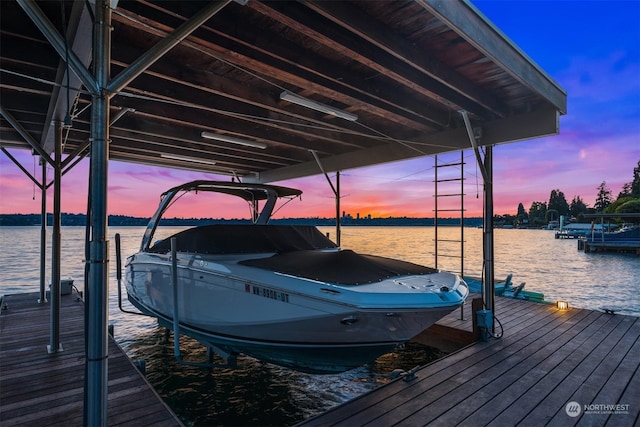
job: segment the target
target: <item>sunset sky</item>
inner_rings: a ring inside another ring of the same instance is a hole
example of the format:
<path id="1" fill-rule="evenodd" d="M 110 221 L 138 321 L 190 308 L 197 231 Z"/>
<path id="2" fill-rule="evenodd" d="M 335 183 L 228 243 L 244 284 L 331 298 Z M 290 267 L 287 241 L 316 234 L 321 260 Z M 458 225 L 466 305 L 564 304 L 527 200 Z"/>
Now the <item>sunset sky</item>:
<path id="1" fill-rule="evenodd" d="M 499 214 L 515 214 L 519 202 L 528 210 L 533 201 L 548 202 L 551 190 L 560 189 L 569 203 L 574 196 L 580 196 L 587 205 L 593 206 L 599 184 L 605 180 L 615 198 L 625 183 L 632 181 L 634 168 L 640 159 L 640 1 L 477 1 L 472 3 L 524 52 L 568 92 L 568 114 L 560 118 L 560 135 L 494 147 L 494 213 Z M 428 157 L 419 159 L 341 172 L 342 210 L 353 215 L 429 217 L 433 215 L 434 158 Z M 147 217 L 153 213 L 162 192 L 171 187 L 193 179 L 229 179 L 212 175 L 112 162 L 109 166 L 109 213 Z M 32 183 L 4 154 L 0 153 L 0 213 L 40 213 L 40 195 Z M 286 207 L 278 217 L 333 217 L 335 210 L 332 192 L 323 175 L 280 183 L 304 189 L 303 199 Z M 86 212 L 87 174 L 88 162 L 83 162 L 63 178 L 62 211 L 73 213 Z M 465 172 L 465 216 L 482 216 L 482 177 L 476 167 L 473 152 L 467 150 Z M 27 170 L 34 171 L 34 161 L 29 152 L 12 150 L 12 154 L 20 160 Z M 221 217 L 225 212 L 203 212 L 204 217 Z M 182 213 L 190 217 L 198 214 L 192 211 Z M 458 160 L 459 153 L 446 157 Z"/>

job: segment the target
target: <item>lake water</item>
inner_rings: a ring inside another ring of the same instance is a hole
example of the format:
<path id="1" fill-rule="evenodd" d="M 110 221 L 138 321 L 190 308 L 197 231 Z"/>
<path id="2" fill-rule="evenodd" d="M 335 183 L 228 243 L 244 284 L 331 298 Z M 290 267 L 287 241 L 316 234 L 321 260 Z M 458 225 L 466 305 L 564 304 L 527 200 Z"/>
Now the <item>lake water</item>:
<path id="1" fill-rule="evenodd" d="M 148 379 L 158 392 L 187 425 L 199 426 L 222 425 L 290 425 L 352 398 L 388 381 L 387 375 L 395 368 L 408 369 L 441 356 L 436 350 L 413 345 L 381 357 L 372 364 L 338 375 L 313 375 L 300 373 L 244 357 L 238 359 L 238 369 L 209 369 L 181 366 L 173 359 L 173 341 L 165 339 L 165 331 L 153 319 L 123 313 L 118 310 L 115 265 L 115 233 L 121 234 L 123 259 L 137 251 L 144 227 L 110 227 L 111 254 L 109 316 L 115 330 L 115 338 L 132 359 L 145 360 Z M 571 306 L 590 309 L 614 308 L 622 314 L 640 316 L 640 257 L 631 254 L 585 253 L 577 250 L 577 241 L 556 239 L 552 231 L 497 229 L 495 233 L 495 276 L 500 280 L 512 273 L 514 283 L 526 282 L 526 289 L 543 293 L 548 301 L 567 300 Z M 360 252 L 392 257 L 430 266 L 434 265 L 433 242 L 435 230 L 431 227 L 342 227 L 342 247 Z M 0 294 L 35 292 L 39 291 L 39 227 L 0 227 Z M 76 287 L 83 290 L 84 227 L 62 227 L 62 278 L 74 278 Z M 480 276 L 482 269 L 482 229 L 466 228 L 465 233 L 465 275 Z M 181 348 L 184 359 L 199 361 L 205 359 L 205 350 L 196 342 L 184 337 Z M 440 268 L 459 271 L 459 259 L 439 257 Z M 459 228 L 440 228 L 439 239 L 459 237 Z M 46 274 L 50 274 L 50 251 L 51 237 L 49 228 Z M 335 228 L 320 227 L 321 231 L 335 235 Z"/>

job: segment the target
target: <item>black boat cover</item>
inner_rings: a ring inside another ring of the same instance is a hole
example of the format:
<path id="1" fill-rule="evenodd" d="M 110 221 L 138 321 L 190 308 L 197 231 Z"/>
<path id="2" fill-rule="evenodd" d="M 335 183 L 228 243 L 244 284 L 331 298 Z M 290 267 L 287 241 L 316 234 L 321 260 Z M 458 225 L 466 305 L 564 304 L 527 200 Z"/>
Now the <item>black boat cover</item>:
<path id="1" fill-rule="evenodd" d="M 273 225 L 239 224 L 214 224 L 188 229 L 171 236 L 176 238 L 177 250 L 183 252 L 207 254 L 237 254 L 260 253 L 284 253 L 293 251 L 333 248 L 337 247 L 333 242 L 313 226 Z M 167 253 L 171 250 L 170 237 L 154 244 L 148 251 L 155 253 Z"/>
<path id="2" fill-rule="evenodd" d="M 271 257 L 241 261 L 240 264 L 319 281 L 344 285 L 356 285 L 381 281 L 388 278 L 409 275 L 420 275 L 436 273 L 436 269 L 394 259 L 370 255 L 359 254 L 350 250 L 330 251 L 304 250 L 275 255 Z"/>

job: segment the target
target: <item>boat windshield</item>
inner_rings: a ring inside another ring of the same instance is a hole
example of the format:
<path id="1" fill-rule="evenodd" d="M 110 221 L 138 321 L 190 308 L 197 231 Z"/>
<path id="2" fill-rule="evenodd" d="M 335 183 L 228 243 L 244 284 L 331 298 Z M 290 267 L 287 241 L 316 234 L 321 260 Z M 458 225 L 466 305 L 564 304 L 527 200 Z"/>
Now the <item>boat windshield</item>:
<path id="1" fill-rule="evenodd" d="M 303 193 L 299 190 L 286 187 L 257 184 L 248 184 L 233 182 L 205 181 L 194 181 L 173 188 L 164 193 L 155 214 L 151 217 L 141 243 L 141 251 L 147 250 L 155 239 L 154 236 L 162 218 L 164 224 L 170 223 L 169 218 L 192 218 L 196 221 L 195 215 L 202 212 L 206 212 L 206 218 L 212 220 L 224 218 L 246 219 L 247 222 L 257 224 L 267 224 L 273 215 L 277 200 L 282 199 L 286 202 L 298 197 Z M 231 217 L 228 212 L 234 212 Z M 223 197 L 231 195 L 237 197 Z"/>

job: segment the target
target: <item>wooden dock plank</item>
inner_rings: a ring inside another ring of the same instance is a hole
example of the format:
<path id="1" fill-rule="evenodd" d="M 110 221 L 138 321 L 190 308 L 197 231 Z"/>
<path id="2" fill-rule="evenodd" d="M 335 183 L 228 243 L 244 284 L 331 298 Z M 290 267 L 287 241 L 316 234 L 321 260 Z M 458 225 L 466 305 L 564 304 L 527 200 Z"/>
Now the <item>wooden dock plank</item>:
<path id="1" fill-rule="evenodd" d="M 452 383 L 451 389 L 443 392 L 442 388 L 433 389 L 428 396 L 431 403 L 425 407 L 420 398 L 414 399 L 410 408 L 410 414 L 404 414 L 406 421 L 410 423 L 414 420 L 431 421 L 442 416 L 446 420 L 445 414 L 449 411 L 449 417 L 458 417 L 458 405 L 463 405 L 462 412 L 467 408 L 466 398 L 473 393 L 483 393 L 486 397 L 487 393 L 498 393 L 502 391 L 502 385 L 490 387 L 492 379 L 510 369 L 527 364 L 526 359 L 531 347 L 538 348 L 553 342 L 564 332 L 561 322 L 557 321 L 552 334 L 546 333 L 546 328 L 540 327 L 536 330 L 530 329 L 524 329 L 515 333 L 511 344 L 505 341 L 506 346 L 500 351 L 488 352 L 489 356 L 484 358 L 469 366 L 460 363 L 461 370 L 448 378 Z M 392 414 L 386 414 L 380 421 L 384 424 Z M 398 409 L 406 411 L 405 404 Z M 512 380 L 519 377 L 511 376 Z M 535 322 L 540 326 L 539 322 Z"/>
<path id="2" fill-rule="evenodd" d="M 49 342 L 50 305 L 37 303 L 37 294 L 17 294 L 5 296 L 5 301 L 8 307 L 0 316 L 0 422 L 1 426 L 40 425 L 81 425 L 83 417 L 84 367 L 84 304 L 72 295 L 61 297 L 60 341 L 64 351 L 51 354 L 47 354 L 46 347 Z M 108 378 L 108 425 L 139 425 L 182 426 L 181 422 L 162 401 L 113 339 L 109 339 Z"/>
<path id="3" fill-rule="evenodd" d="M 482 362 L 486 357 L 491 357 L 493 353 L 488 346 L 480 346 L 484 348 L 467 348 L 452 354 L 446 358 L 446 364 L 441 360 L 431 364 L 421 371 L 416 380 L 409 383 L 402 381 L 396 381 L 385 386 L 385 393 L 374 393 L 367 399 L 357 399 L 350 403 L 347 412 L 349 418 L 344 421 L 343 425 L 362 425 L 383 416 L 405 402 L 413 395 L 417 396 L 415 401 L 406 402 L 407 406 L 401 409 L 405 411 L 412 405 L 421 406 L 421 399 L 434 397 L 429 393 L 443 393 L 458 386 L 458 382 L 449 380 L 452 374 L 466 368 L 475 369 L 473 364 Z M 327 421 L 329 426 L 333 421 L 340 423 L 346 414 L 337 410 L 327 413 L 322 422 Z M 545 320 L 552 321 L 552 316 L 545 311 L 538 311 L 534 324 L 539 326 L 544 324 Z M 522 322 L 523 316 L 514 319 L 513 333 L 526 328 L 527 324 Z M 507 301 L 509 306 L 513 305 L 511 301 Z"/>
<path id="4" fill-rule="evenodd" d="M 638 403 L 625 398 L 625 391 L 630 396 L 640 394 L 639 385 L 640 377 L 639 373 L 640 345 L 640 321 L 635 321 L 608 355 L 600 362 L 595 370 L 568 400 L 580 403 L 584 408 L 584 404 L 603 404 L 607 405 L 620 403 L 633 405 Z M 624 425 L 624 419 L 627 414 L 623 413 L 614 414 L 606 413 L 585 415 L 583 412 L 580 417 L 576 417 L 576 422 L 582 426 L 601 426 L 609 422 L 613 425 Z M 556 415 L 551 425 L 558 425 L 561 418 Z M 637 425 L 637 420 L 630 425 Z M 564 412 L 564 407 L 559 410 Z"/>
<path id="5" fill-rule="evenodd" d="M 615 373 L 637 339 L 635 339 L 640 333 L 640 322 L 634 322 L 630 324 L 632 318 L 624 317 L 618 325 L 616 332 L 609 335 L 576 369 L 571 375 L 572 380 L 577 381 L 583 379 L 582 383 L 577 385 L 577 389 L 572 396 L 564 398 L 568 401 L 574 401 L 589 404 L 593 402 L 602 402 L 613 403 L 618 402 L 623 391 L 626 381 L 633 373 L 623 371 L 622 377 Z M 619 330 L 624 332 L 617 342 L 613 343 Z M 561 398 L 556 393 L 552 398 Z M 618 381 L 621 377 L 624 381 Z"/>
<path id="6" fill-rule="evenodd" d="M 299 426 L 328 426 L 455 425 L 468 426 L 489 425 L 501 426 L 508 425 L 534 426 L 543 425 L 593 425 L 632 426 L 638 421 L 640 394 L 638 383 L 640 360 L 640 320 L 636 317 L 613 315 L 587 310 L 573 309 L 561 311 L 551 305 L 496 297 L 496 312 L 505 329 L 503 338 L 473 344 L 421 368 L 412 382 L 396 380 L 314 418 L 302 422 Z M 584 415 L 574 418 L 568 417 L 564 406 L 573 399 L 584 399 L 584 403 L 627 403 L 631 407 L 627 414 Z M 460 316 L 459 312 L 451 314 L 458 319 L 447 319 L 438 323 L 444 328 L 457 323 Z"/>
<path id="7" fill-rule="evenodd" d="M 569 341 L 563 344 L 561 348 L 547 358 L 544 368 L 545 375 L 534 385 L 526 393 L 527 398 L 520 401 L 518 405 L 512 405 L 500 413 L 489 425 L 501 426 L 505 423 L 514 423 L 512 425 L 522 422 L 537 407 L 542 407 L 544 400 L 552 391 L 556 390 L 557 398 L 549 401 L 550 406 L 559 402 L 568 402 L 571 395 L 570 391 L 576 389 L 592 371 L 594 361 L 605 356 L 607 347 L 610 351 L 612 342 L 616 342 L 615 336 L 618 332 L 617 327 L 619 323 L 615 317 L 601 315 L 600 318 L 608 317 L 604 323 L 598 326 L 597 330 L 593 331 L 584 330 Z M 594 350 L 598 352 L 593 358 L 589 357 Z M 555 390 L 559 385 L 563 385 L 561 389 Z M 555 405 L 554 409 L 559 409 Z"/>
<path id="8" fill-rule="evenodd" d="M 589 316 L 579 311 L 579 315 L 572 318 L 581 321 L 572 325 L 566 322 L 560 326 L 550 325 L 553 329 L 548 333 L 541 329 L 541 334 L 531 337 L 534 341 L 528 342 L 522 342 L 523 346 L 518 354 L 509 357 L 516 357 L 516 361 L 509 360 L 502 371 L 491 372 L 489 376 L 491 381 L 486 387 L 468 398 L 465 402 L 464 411 L 459 411 L 467 418 L 460 424 L 469 425 L 487 424 L 499 413 L 513 405 L 517 405 L 532 385 L 546 374 L 547 365 L 554 359 L 549 356 L 562 357 L 558 352 L 566 341 L 567 337 L 592 325 L 598 316 Z"/>
<path id="9" fill-rule="evenodd" d="M 616 380 L 623 382 L 625 378 L 630 378 L 624 391 L 620 399 L 620 403 L 633 405 L 637 406 L 638 398 L 640 395 L 640 369 L 638 366 L 637 360 L 640 354 L 640 346 L 637 341 L 633 349 L 633 357 L 628 357 L 624 360 L 629 362 L 631 370 L 635 367 L 635 371 L 632 376 L 620 378 L 616 378 Z M 610 416 L 607 421 L 611 426 L 622 425 L 619 420 L 623 414 L 615 416 Z M 636 426 L 640 425 L 640 415 L 639 411 L 635 411 L 636 415 L 633 425 Z M 629 411 L 632 416 L 634 412 L 631 407 Z"/>
<path id="10" fill-rule="evenodd" d="M 479 425 L 478 422 L 488 423 L 496 410 L 501 411 L 517 401 L 524 392 L 525 384 L 522 380 L 524 376 L 529 382 L 534 378 L 533 369 L 544 360 L 543 351 L 551 352 L 557 349 L 561 344 L 563 335 L 568 334 L 572 326 L 557 319 L 553 324 L 546 325 L 552 328 L 552 332 L 547 333 L 545 328 L 541 328 L 530 334 L 523 331 L 522 338 L 493 357 L 499 357 L 499 362 L 487 369 L 480 368 L 475 377 L 468 379 L 469 384 L 463 383 L 454 391 L 441 397 L 440 401 L 435 403 L 440 405 L 444 402 L 448 403 L 443 410 L 433 414 L 438 416 L 439 421 L 450 422 L 451 425 L 468 423 L 472 425 Z M 455 399 L 459 404 L 460 408 L 450 404 L 451 399 Z M 417 412 L 417 417 L 430 408 L 426 407 Z M 483 414 L 483 409 L 489 409 L 488 414 Z"/>

